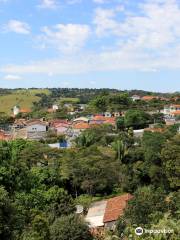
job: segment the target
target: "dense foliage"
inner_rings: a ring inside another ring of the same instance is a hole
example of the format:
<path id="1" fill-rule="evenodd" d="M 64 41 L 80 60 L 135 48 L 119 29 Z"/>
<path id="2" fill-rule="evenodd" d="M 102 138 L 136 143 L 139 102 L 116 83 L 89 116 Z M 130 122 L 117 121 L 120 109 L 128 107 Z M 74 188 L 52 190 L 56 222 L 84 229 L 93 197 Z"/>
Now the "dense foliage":
<path id="1" fill-rule="evenodd" d="M 65 118 L 69 116 L 65 107 L 54 113 L 50 114 L 44 109 L 49 107 L 60 98 L 77 97 L 80 103 L 88 103 L 86 113 L 98 113 L 106 111 L 117 111 L 122 113 L 126 110 L 125 114 L 117 118 L 115 126 L 105 125 L 85 130 L 75 139 L 73 148 L 61 150 L 57 149 L 52 149 L 46 144 L 56 140 L 64 139 L 64 135 L 58 138 L 49 132 L 46 141 L 38 142 L 28 141 L 19 139 L 7 142 L 0 141 L 0 239 L 5 240 L 89 240 L 94 239 L 82 217 L 75 213 L 75 204 L 82 204 L 85 208 L 85 212 L 92 201 L 112 197 L 127 192 L 132 194 L 133 198 L 129 203 L 124 215 L 119 220 L 115 231 L 97 240 L 129 239 L 138 239 L 134 231 L 139 225 L 145 229 L 172 229 L 174 234 L 144 234 L 142 240 L 173 240 L 180 239 L 179 228 L 180 194 L 179 190 L 180 164 L 180 137 L 178 124 L 170 127 L 165 126 L 162 114 L 158 113 L 150 114 L 147 110 L 157 109 L 162 106 L 162 101 L 154 101 L 147 103 L 140 101 L 134 102 L 129 98 L 133 93 L 142 95 L 146 93 L 133 91 L 124 93 L 120 91 L 103 89 L 92 90 L 72 89 L 51 89 L 51 95 L 42 94 L 39 102 L 34 104 L 33 112 L 27 117 Z M 159 123 L 163 130 L 159 132 L 145 131 L 142 138 L 135 138 L 133 129 L 147 128 L 150 123 Z M 11 124 L 12 119 L 3 113 L 0 113 L 0 124 L 6 123 Z"/>

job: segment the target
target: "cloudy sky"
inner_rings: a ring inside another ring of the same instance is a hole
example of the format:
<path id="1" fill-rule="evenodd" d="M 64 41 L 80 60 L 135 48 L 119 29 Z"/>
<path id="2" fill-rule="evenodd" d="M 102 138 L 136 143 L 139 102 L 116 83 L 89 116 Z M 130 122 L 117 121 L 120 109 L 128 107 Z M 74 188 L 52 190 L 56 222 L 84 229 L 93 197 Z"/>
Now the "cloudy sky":
<path id="1" fill-rule="evenodd" d="M 105 87 L 123 89 L 141 89 L 159 91 L 175 91 L 180 90 L 180 0 L 26 0 L 0 0 L 0 87 L 85 87 L 96 88 Z"/>

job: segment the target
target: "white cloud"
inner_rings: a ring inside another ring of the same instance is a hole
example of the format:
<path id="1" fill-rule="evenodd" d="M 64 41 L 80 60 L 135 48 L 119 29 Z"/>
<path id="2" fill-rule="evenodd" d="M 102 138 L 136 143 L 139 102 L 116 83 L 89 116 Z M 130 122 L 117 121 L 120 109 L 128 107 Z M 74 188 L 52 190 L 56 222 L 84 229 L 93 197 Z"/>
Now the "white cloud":
<path id="1" fill-rule="evenodd" d="M 70 53 L 75 52 L 82 48 L 84 45 L 90 34 L 90 29 L 88 25 L 72 24 L 58 24 L 52 27 L 43 27 L 42 29 L 43 35 L 39 36 L 39 40 L 44 48 L 49 46 L 57 48 L 60 51 L 64 53 Z"/>
<path id="2" fill-rule="evenodd" d="M 93 0 L 93 2 L 99 4 L 103 4 L 109 2 L 109 0 Z"/>
<path id="3" fill-rule="evenodd" d="M 3 77 L 5 78 L 3 79 L 8 80 L 21 80 L 22 78 L 20 77 L 22 76 L 9 74 Z"/>
<path id="4" fill-rule="evenodd" d="M 91 31 L 88 25 L 68 24 L 66 25 L 60 24 L 53 27 L 43 27 L 42 43 L 46 46 L 51 46 L 56 47 L 62 52 L 67 52 L 72 54 L 66 55 L 56 59 L 49 59 L 22 65 L 9 65 L 0 67 L 0 72 L 8 74 L 45 74 L 52 73 L 52 75 L 69 74 L 77 74 L 98 71 L 114 71 L 125 70 L 150 71 L 155 72 L 162 69 L 180 69 L 180 18 L 180 7 L 175 0 L 149 0 L 139 6 L 139 13 L 133 14 L 127 13 L 124 18 L 117 18 L 120 10 L 114 9 L 105 9 L 97 8 L 94 21 L 96 29 L 95 30 L 99 37 L 104 43 L 104 39 L 107 35 L 112 40 L 116 39 L 117 44 L 111 46 L 111 50 L 105 50 L 89 52 L 84 52 L 77 53 L 77 51 L 83 47 L 88 38 Z"/>
<path id="5" fill-rule="evenodd" d="M 13 32 L 21 34 L 30 34 L 30 26 L 25 22 L 20 21 L 13 19 L 12 20 L 8 20 L 10 21 L 5 25 L 3 26 L 3 30 L 6 32 Z"/>
<path id="6" fill-rule="evenodd" d="M 95 12 L 95 17 L 93 23 L 95 24 L 96 28 L 96 34 L 99 36 L 103 36 L 107 34 L 109 34 L 109 32 L 115 31 L 118 27 L 118 22 L 114 19 L 116 15 L 116 10 L 114 9 L 107 9 L 97 8 Z"/>
<path id="7" fill-rule="evenodd" d="M 56 9 L 58 6 L 58 4 L 56 0 L 41 0 L 40 6 L 39 4 L 38 7 L 43 8 L 52 9 Z"/>
<path id="8" fill-rule="evenodd" d="M 145 3 L 147 4 L 141 4 L 138 15 L 127 14 L 124 20 L 118 21 L 117 18 L 119 15 L 117 10 L 113 9 L 111 10 L 98 8 L 95 13 L 94 23 L 96 27 L 96 34 L 103 37 L 105 35 L 117 37 L 117 39 L 123 46 L 127 46 L 133 45 L 134 47 L 150 49 L 156 49 L 169 46 L 167 44 L 174 44 L 180 36 L 180 32 L 179 28 L 180 22 L 180 9 L 178 5 L 175 0 L 152 0 Z"/>

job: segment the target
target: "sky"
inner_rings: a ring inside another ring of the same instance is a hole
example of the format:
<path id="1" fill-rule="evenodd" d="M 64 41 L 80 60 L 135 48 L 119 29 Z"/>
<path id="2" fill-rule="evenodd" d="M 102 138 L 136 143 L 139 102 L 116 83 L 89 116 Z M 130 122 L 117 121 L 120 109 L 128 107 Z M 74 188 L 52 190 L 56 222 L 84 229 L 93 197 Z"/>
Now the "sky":
<path id="1" fill-rule="evenodd" d="M 0 0 L 0 88 L 24 88 L 35 87 L 39 88 L 52 87 L 104 88 L 129 89 L 140 89 L 152 91 L 169 92 L 180 91 L 180 0 L 25 0 Z"/>

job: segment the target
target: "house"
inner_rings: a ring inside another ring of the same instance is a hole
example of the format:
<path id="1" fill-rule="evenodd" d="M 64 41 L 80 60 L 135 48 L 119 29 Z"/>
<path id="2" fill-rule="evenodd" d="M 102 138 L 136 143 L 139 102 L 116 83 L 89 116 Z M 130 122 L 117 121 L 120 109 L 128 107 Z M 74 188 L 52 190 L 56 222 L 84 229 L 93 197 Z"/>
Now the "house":
<path id="1" fill-rule="evenodd" d="M 32 112 L 31 111 L 31 110 L 27 108 L 21 108 L 17 106 L 14 106 L 13 109 L 13 116 L 16 116 L 20 113 L 24 113 L 24 114 Z"/>
<path id="2" fill-rule="evenodd" d="M 170 114 L 171 116 L 172 117 L 176 118 L 176 117 L 180 116 L 180 110 L 176 110 L 178 111 L 175 111 Z"/>
<path id="3" fill-rule="evenodd" d="M 72 128 L 73 132 L 73 136 L 79 136 L 79 134 L 83 131 L 88 129 L 91 128 L 90 124 L 86 122 L 82 123 L 80 122 L 75 123 L 77 124 L 73 124 Z"/>
<path id="4" fill-rule="evenodd" d="M 53 110 L 56 111 L 60 108 L 59 107 L 57 104 L 53 104 L 52 107 Z"/>
<path id="5" fill-rule="evenodd" d="M 168 105 L 164 106 L 164 109 L 160 111 L 162 112 L 162 113 L 168 117 L 177 117 L 175 116 L 180 115 L 180 104 L 170 104 L 172 105 Z"/>
<path id="6" fill-rule="evenodd" d="M 52 113 L 56 112 L 59 108 L 60 107 L 56 104 L 53 104 L 51 108 L 48 108 L 47 112 L 48 110 L 48 113 Z"/>
<path id="7" fill-rule="evenodd" d="M 88 211 L 87 215 L 85 219 L 89 224 L 89 227 L 92 228 L 96 229 L 101 228 L 105 228 L 113 230 L 114 229 L 116 224 L 119 217 L 123 215 L 124 211 L 127 206 L 129 200 L 131 200 L 133 196 L 130 194 L 126 194 L 119 196 L 115 197 L 105 200 L 92 203 Z"/>
<path id="8" fill-rule="evenodd" d="M 143 96 L 141 99 L 141 100 L 146 101 L 150 101 L 155 99 L 159 99 L 159 97 L 157 96 Z"/>
<path id="9" fill-rule="evenodd" d="M 116 118 L 114 117 L 107 117 L 100 115 L 95 115 L 89 122 L 89 123 L 94 125 L 95 123 L 95 125 L 100 124 L 108 124 L 115 125 L 116 121 Z"/>
<path id="10" fill-rule="evenodd" d="M 18 119 L 14 124 L 12 128 L 12 135 L 13 139 L 17 139 L 21 138 L 24 139 L 37 140 L 44 139 L 46 136 L 47 131 L 48 127 L 48 125 L 47 123 L 37 119 L 31 120 Z"/>
<path id="11" fill-rule="evenodd" d="M 27 139 L 36 140 L 44 139 L 46 136 L 46 132 L 47 134 L 48 127 L 46 122 L 43 122 L 39 120 L 30 120 L 26 122 L 26 129 L 27 135 Z"/>
<path id="12" fill-rule="evenodd" d="M 57 135 L 62 135 L 66 134 L 71 124 L 71 123 L 66 120 L 55 120 L 51 122 L 50 125 L 50 129 L 54 130 L 55 131 Z"/>
<path id="13" fill-rule="evenodd" d="M 127 206 L 128 201 L 132 199 L 132 195 L 130 194 L 126 194 L 112 198 L 107 201 L 107 203 L 103 220 L 105 228 L 112 229 L 114 229 L 117 221 L 119 217 L 123 215 L 124 211 Z"/>
<path id="14" fill-rule="evenodd" d="M 15 129 L 21 129 L 25 127 L 26 125 L 26 120 L 22 118 L 21 119 L 17 119 L 15 120 L 13 125 L 12 128 Z"/>
<path id="15" fill-rule="evenodd" d="M 138 95 L 135 95 L 131 96 L 131 98 L 133 101 L 137 101 L 141 99 L 142 98 Z"/>
<path id="16" fill-rule="evenodd" d="M 103 124 L 106 119 L 103 115 L 97 115 L 93 116 L 90 120 L 90 124 Z"/>
<path id="17" fill-rule="evenodd" d="M 107 120 L 104 121 L 104 125 L 105 124 L 115 125 L 116 124 L 116 120 L 115 117 L 113 117 L 109 118 L 111 117 L 105 119 Z"/>

